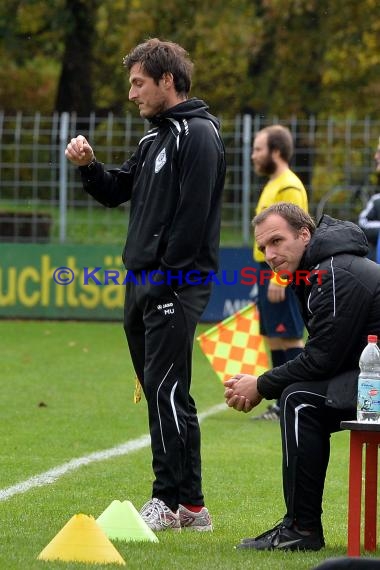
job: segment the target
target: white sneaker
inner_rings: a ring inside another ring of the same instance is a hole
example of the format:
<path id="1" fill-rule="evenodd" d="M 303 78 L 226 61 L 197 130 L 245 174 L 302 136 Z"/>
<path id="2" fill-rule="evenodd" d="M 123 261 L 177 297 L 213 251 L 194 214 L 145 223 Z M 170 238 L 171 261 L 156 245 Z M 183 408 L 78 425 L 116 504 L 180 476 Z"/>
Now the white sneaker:
<path id="1" fill-rule="evenodd" d="M 181 527 L 191 530 L 204 532 L 207 531 L 212 531 L 213 529 L 211 518 L 208 509 L 204 507 L 198 512 L 192 512 L 182 505 L 179 505 L 179 515 Z"/>
<path id="2" fill-rule="evenodd" d="M 163 501 L 156 498 L 153 498 L 146 503 L 140 510 L 140 514 L 143 519 L 152 530 L 155 531 L 171 530 L 179 532 L 181 531 L 181 525 L 178 511 L 175 513 L 171 511 Z"/>

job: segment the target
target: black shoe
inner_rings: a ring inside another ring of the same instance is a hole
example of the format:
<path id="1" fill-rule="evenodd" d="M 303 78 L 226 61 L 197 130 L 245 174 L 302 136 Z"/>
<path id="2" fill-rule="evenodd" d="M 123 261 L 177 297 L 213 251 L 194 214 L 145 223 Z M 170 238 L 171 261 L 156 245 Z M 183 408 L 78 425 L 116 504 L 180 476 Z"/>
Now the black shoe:
<path id="1" fill-rule="evenodd" d="M 298 531 L 293 528 L 288 528 L 282 521 L 280 524 L 258 536 L 253 538 L 242 539 L 241 543 L 236 546 L 237 549 L 272 550 L 289 550 L 293 551 L 300 550 L 304 551 L 309 550 L 315 551 L 319 550 L 325 546 L 323 536 L 317 531 L 311 532 L 306 534 L 306 531 Z"/>
<path id="2" fill-rule="evenodd" d="M 278 405 L 277 404 L 273 404 L 269 406 L 268 406 L 267 410 L 260 415 L 251 417 L 253 418 L 250 419 L 254 421 L 256 420 L 277 421 L 279 421 L 280 417 L 280 409 Z"/>

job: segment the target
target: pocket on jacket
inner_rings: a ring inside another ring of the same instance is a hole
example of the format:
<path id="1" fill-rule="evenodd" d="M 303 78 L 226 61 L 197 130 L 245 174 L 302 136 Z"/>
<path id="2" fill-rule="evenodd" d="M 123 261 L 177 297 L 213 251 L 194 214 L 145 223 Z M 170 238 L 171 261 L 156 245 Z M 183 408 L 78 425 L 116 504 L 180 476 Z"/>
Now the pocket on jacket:
<path id="1" fill-rule="evenodd" d="M 326 397 L 326 405 L 338 409 L 356 409 L 357 405 L 357 391 L 358 377 L 360 370 L 358 369 L 354 369 L 340 374 L 334 377 L 329 382 Z"/>
<path id="2" fill-rule="evenodd" d="M 133 233 L 133 231 L 129 231 L 122 257 L 123 261 L 126 267 L 144 269 L 155 267 L 159 267 L 161 265 L 160 261 L 166 250 L 167 244 L 167 226 L 164 225 L 159 227 L 155 230 L 151 229 Z"/>

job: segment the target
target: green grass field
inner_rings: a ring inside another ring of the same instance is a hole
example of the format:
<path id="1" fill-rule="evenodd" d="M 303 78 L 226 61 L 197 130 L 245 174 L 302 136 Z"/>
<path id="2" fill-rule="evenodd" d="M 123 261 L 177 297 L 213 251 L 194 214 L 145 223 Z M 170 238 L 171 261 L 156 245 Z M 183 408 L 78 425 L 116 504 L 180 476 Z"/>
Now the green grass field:
<path id="1" fill-rule="evenodd" d="M 110 449 L 148 433 L 145 403 L 133 404 L 134 377 L 121 324 L 110 323 L 37 322 L 0 321 L 0 335 L 2 340 L 1 405 L 2 438 L 0 483 L 1 515 L 0 570 L 84 569 L 84 563 L 46 562 L 37 560 L 37 556 L 73 515 L 81 513 L 98 517 L 114 499 L 130 500 L 138 510 L 150 496 L 152 479 L 150 449 L 146 447 L 125 455 L 91 463 L 69 472 L 52 482 L 27 489 L 19 484 L 42 473 L 94 452 Z M 324 524 L 327 548 L 317 553 L 258 553 L 237 551 L 233 548 L 240 538 L 260 533 L 276 523 L 284 514 L 281 485 L 281 457 L 279 424 L 270 422 L 251 422 L 249 416 L 226 408 L 202 421 L 203 474 L 206 503 L 213 516 L 215 531 L 211 533 L 160 533 L 158 543 L 114 542 L 130 570 L 183 569 L 310 569 L 328 557 L 343 556 L 346 551 L 346 538 L 348 450 L 348 433 L 333 435 L 331 459 L 325 491 Z M 201 413 L 223 402 L 223 387 L 197 345 L 195 350 L 193 392 Z M 15 485 L 19 493 L 4 497 L 5 491 Z M 122 567 L 111 565 L 86 565 L 95 568 Z M 262 411 L 263 403 L 255 413 Z"/>
<path id="2" fill-rule="evenodd" d="M 105 208 L 94 202 L 90 202 L 88 207 L 69 207 L 66 214 L 67 220 L 66 237 L 67 243 L 86 244 L 113 244 L 122 246 L 125 240 L 128 224 L 128 208 L 121 206 L 117 208 Z M 32 212 L 51 216 L 50 242 L 57 243 L 60 239 L 60 228 L 59 224 L 60 216 L 59 207 L 52 205 L 46 206 L 34 206 L 30 200 L 27 205 L 4 200 L 0 200 L 0 211 L 14 212 L 32 214 Z M 226 214 L 222 222 L 221 233 L 221 246 L 242 246 L 242 234 L 241 223 L 233 220 L 228 221 L 228 214 Z"/>

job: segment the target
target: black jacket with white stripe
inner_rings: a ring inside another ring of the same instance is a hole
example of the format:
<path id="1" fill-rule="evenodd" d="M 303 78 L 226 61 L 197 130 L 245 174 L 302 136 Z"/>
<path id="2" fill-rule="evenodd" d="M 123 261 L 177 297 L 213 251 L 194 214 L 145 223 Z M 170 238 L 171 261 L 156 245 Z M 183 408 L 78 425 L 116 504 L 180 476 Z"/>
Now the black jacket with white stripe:
<path id="1" fill-rule="evenodd" d="M 152 127 L 142 138 L 135 153 L 119 169 L 105 170 L 103 164 L 97 162 L 93 167 L 80 168 L 84 189 L 98 201 L 108 207 L 115 207 L 130 200 L 130 215 L 128 233 L 123 255 L 123 260 L 126 268 L 135 271 L 155 269 L 177 271 L 197 270 L 204 274 L 217 270 L 221 211 L 221 197 L 225 176 L 225 149 L 219 133 L 219 121 L 208 112 L 206 104 L 198 99 L 192 98 L 177 105 L 151 119 Z"/>
<path id="2" fill-rule="evenodd" d="M 351 222 L 337 220 L 325 215 L 319 224 L 311 240 L 301 261 L 299 270 L 320 270 L 324 273 L 311 275 L 309 285 L 302 279 L 298 284 L 292 284 L 299 301 L 308 336 L 304 351 L 292 361 L 268 371 L 258 378 L 258 391 L 267 399 L 278 398 L 286 386 L 297 382 L 327 380 L 332 379 L 340 375 L 350 377 L 349 371 L 356 371 L 351 376 L 356 382 L 360 355 L 367 342 L 367 334 L 376 334 L 380 337 L 380 266 L 365 257 L 368 251 L 367 239 L 361 229 Z M 335 407 L 345 407 L 339 405 L 339 382 L 332 382 L 332 393 L 328 394 L 329 404 Z"/>

